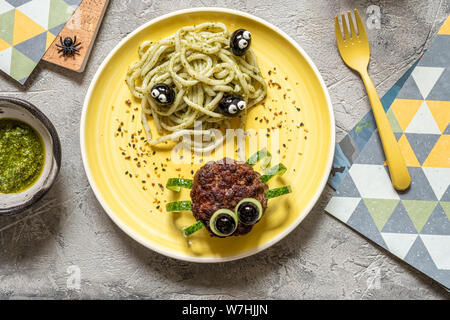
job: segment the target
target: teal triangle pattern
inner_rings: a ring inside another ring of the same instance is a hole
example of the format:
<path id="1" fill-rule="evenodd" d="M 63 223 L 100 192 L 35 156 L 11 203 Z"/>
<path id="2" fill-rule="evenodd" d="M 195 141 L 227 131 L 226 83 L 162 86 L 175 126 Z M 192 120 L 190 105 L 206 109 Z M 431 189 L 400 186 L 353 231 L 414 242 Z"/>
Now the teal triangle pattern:
<path id="1" fill-rule="evenodd" d="M 343 197 L 361 197 L 359 192 L 350 174 L 347 174 L 344 178 L 336 194 L 336 196 Z"/>
<path id="2" fill-rule="evenodd" d="M 400 199 L 405 200 L 421 200 L 436 201 L 438 200 L 432 188 L 421 167 L 408 167 L 409 172 L 412 180 L 410 188 L 404 193 L 399 193 Z M 385 170 L 388 170 L 387 166 Z"/>
<path id="3" fill-rule="evenodd" d="M 400 201 L 392 214 L 384 226 L 381 232 L 388 233 L 413 233 L 411 234 L 418 233 L 408 214 L 402 203 Z"/>
<path id="4" fill-rule="evenodd" d="M 422 234 L 443 235 L 450 235 L 450 222 L 448 218 L 441 205 L 438 203 L 428 220 L 422 229 L 420 233 Z"/>
<path id="5" fill-rule="evenodd" d="M 348 220 L 347 224 L 354 229 L 384 248 L 387 249 L 387 246 L 369 212 L 364 202 L 365 201 L 360 201 L 360 202 Z"/>
<path id="6" fill-rule="evenodd" d="M 414 243 L 406 255 L 404 260 L 415 268 L 420 271 L 439 282 L 446 287 L 450 288 L 450 270 L 441 270 L 437 268 L 422 240 L 419 235 Z"/>
<path id="7" fill-rule="evenodd" d="M 43 32 L 43 33 L 23 42 L 20 43 L 13 47 L 29 58 L 36 63 L 38 63 L 46 52 L 46 48 L 47 32 Z"/>

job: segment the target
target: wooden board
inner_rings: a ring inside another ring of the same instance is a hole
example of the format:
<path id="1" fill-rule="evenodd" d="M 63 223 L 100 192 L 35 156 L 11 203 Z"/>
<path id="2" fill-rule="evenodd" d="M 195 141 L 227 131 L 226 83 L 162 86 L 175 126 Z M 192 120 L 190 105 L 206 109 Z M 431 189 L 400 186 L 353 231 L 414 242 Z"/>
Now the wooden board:
<path id="1" fill-rule="evenodd" d="M 44 60 L 71 70 L 79 72 L 83 72 L 87 62 L 97 34 L 107 6 L 110 0 L 83 0 L 78 8 L 48 49 L 43 58 Z M 64 40 L 65 37 L 69 37 L 73 38 L 76 34 L 77 42 L 81 42 L 81 45 L 77 48 L 81 51 L 73 56 L 63 56 L 62 53 L 58 53 L 59 48 L 55 45 L 60 43 L 60 36 Z"/>

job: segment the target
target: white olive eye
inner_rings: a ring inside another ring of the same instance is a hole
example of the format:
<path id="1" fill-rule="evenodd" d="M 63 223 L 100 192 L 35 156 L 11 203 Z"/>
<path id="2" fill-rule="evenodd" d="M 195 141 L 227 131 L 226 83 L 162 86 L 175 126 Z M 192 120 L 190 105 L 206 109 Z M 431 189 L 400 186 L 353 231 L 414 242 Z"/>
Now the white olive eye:
<path id="1" fill-rule="evenodd" d="M 238 109 L 236 105 L 232 104 L 231 104 L 228 109 L 228 110 L 230 114 L 234 114 L 236 113 Z"/>
<path id="2" fill-rule="evenodd" d="M 247 47 L 248 45 L 248 41 L 244 39 L 240 39 L 242 40 L 239 40 L 238 45 L 240 49 L 243 49 Z"/>
<path id="3" fill-rule="evenodd" d="M 246 106 L 246 102 L 242 100 L 237 103 L 237 107 L 241 110 L 245 109 Z"/>
<path id="4" fill-rule="evenodd" d="M 159 95 L 160 94 L 158 90 L 157 89 L 153 89 L 151 92 L 151 94 L 153 98 L 157 98 Z"/>
<path id="5" fill-rule="evenodd" d="M 247 40 L 250 40 L 251 38 L 251 33 L 248 31 L 244 31 L 243 34 L 243 38 Z"/>
<path id="6" fill-rule="evenodd" d="M 162 94 L 160 94 L 158 98 L 158 100 L 162 103 L 163 103 L 167 102 L 167 98 L 166 95 Z"/>

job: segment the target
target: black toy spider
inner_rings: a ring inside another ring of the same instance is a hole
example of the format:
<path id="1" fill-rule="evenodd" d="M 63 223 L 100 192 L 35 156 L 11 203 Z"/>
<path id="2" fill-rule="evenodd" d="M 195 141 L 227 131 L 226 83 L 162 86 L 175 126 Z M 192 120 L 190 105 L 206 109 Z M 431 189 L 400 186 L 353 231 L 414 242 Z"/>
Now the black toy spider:
<path id="1" fill-rule="evenodd" d="M 75 48 L 77 47 L 82 43 L 80 42 L 76 43 L 77 39 L 75 35 L 73 41 L 71 37 L 66 37 L 63 42 L 62 37 L 60 37 L 60 41 L 61 45 L 57 44 L 55 45 L 60 48 L 62 48 L 58 50 L 58 54 L 59 53 L 63 52 L 63 56 L 69 55 L 74 56 L 75 52 L 79 52 L 79 49 Z"/>

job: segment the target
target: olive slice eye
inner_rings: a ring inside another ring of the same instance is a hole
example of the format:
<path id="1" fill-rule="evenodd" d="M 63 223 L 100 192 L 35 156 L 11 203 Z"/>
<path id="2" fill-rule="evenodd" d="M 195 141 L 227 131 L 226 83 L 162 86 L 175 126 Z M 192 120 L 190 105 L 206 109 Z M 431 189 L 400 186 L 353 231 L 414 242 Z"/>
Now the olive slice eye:
<path id="1" fill-rule="evenodd" d="M 240 49 L 243 49 L 247 47 L 248 45 L 248 41 L 244 39 L 240 39 L 242 40 L 239 40 L 238 45 Z"/>
<path id="2" fill-rule="evenodd" d="M 158 98 L 158 100 L 162 103 L 168 102 L 167 101 L 167 97 L 163 94 L 161 94 Z"/>
<path id="3" fill-rule="evenodd" d="M 241 110 L 245 109 L 246 105 L 246 102 L 242 100 L 238 102 L 237 105 L 240 110 Z"/>
<path id="4" fill-rule="evenodd" d="M 257 200 L 253 198 L 245 198 L 240 201 L 236 207 L 236 214 L 240 222 L 247 225 L 252 225 L 256 223 L 261 218 L 263 211 L 261 203 Z"/>
<path id="5" fill-rule="evenodd" d="M 248 31 L 244 31 L 243 34 L 243 38 L 247 40 L 250 40 L 251 38 L 251 33 Z"/>
<path id="6" fill-rule="evenodd" d="M 235 114 L 236 113 L 238 109 L 236 105 L 233 104 L 229 106 L 229 111 L 231 114 Z"/>
<path id="7" fill-rule="evenodd" d="M 154 98 L 157 98 L 159 95 L 160 94 L 158 90 L 157 89 L 153 89 L 151 92 L 151 96 Z"/>
<path id="8" fill-rule="evenodd" d="M 236 229 L 238 225 L 238 219 L 236 215 L 233 211 L 226 209 L 218 209 L 212 216 L 210 220 L 210 228 L 213 233 L 220 237 L 225 237 L 233 234 Z"/>

